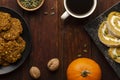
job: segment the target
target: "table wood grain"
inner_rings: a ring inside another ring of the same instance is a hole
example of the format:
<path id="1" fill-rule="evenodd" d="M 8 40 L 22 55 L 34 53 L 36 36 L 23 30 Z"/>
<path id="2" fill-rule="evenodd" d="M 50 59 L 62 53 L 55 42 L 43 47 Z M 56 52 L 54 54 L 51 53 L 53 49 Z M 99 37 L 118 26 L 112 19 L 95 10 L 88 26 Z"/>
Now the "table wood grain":
<path id="1" fill-rule="evenodd" d="M 15 10 L 21 14 L 25 19 L 28 22 L 32 37 L 32 50 L 30 54 L 24 63 L 19 68 L 12 72 L 8 74 L 2 75 L 0 76 L 0 80 L 34 80 L 30 77 L 29 72 L 29 70 L 31 66 L 36 66 L 40 68 L 41 72 L 41 77 L 37 80 L 67 80 L 66 75 L 66 70 L 69 63 L 73 60 L 77 58 L 78 58 L 78 54 L 83 53 L 82 57 L 86 57 L 90 58 L 94 60 L 101 66 L 102 72 L 102 79 L 100 80 L 119 80 L 119 79 L 113 70 L 104 57 L 100 51 L 91 39 L 87 32 L 84 29 L 84 25 L 86 24 L 93 19 L 94 19 L 103 12 L 114 4 L 118 2 L 120 0 L 98 0 L 97 8 L 93 14 L 87 18 L 83 19 L 76 19 L 72 17 L 71 16 L 64 21 L 61 20 L 60 17 L 65 10 L 63 4 L 63 0 L 45 0 L 45 2 L 43 6 L 38 10 L 33 12 L 29 12 L 25 11 L 19 7 L 16 0 L 0 0 L 0 6 L 3 6 L 14 9 Z M 54 72 L 50 72 L 47 68 L 47 63 L 49 59 L 53 58 L 55 57 L 59 58 L 60 62 L 60 66 L 58 70 Z M 89 52 L 85 52 L 82 50 L 86 49 Z M 48 15 L 43 14 L 48 11 Z M 54 16 L 53 14 L 52 16 L 52 12 L 55 12 Z M 83 47 L 86 43 L 87 47 Z"/>

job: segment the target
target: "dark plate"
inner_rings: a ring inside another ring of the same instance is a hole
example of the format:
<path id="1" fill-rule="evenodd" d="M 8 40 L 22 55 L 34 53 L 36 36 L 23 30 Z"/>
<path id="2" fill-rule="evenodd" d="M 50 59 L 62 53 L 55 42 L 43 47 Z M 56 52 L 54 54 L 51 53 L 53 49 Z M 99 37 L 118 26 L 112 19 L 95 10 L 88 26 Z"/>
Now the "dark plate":
<path id="1" fill-rule="evenodd" d="M 108 47 L 107 47 L 101 43 L 98 37 L 98 33 L 97 35 L 99 26 L 100 25 L 102 21 L 104 21 L 106 17 L 107 17 L 109 13 L 113 11 L 117 11 L 120 12 L 120 2 L 118 2 L 118 3 L 114 5 L 110 8 L 104 12 L 95 19 L 90 22 L 87 24 L 86 25 L 84 28 L 85 28 L 85 29 L 91 37 L 99 49 L 103 54 L 111 66 L 114 70 L 120 79 L 120 64 L 118 63 L 117 63 L 110 58 L 109 58 L 108 54 L 107 50 L 108 52 Z"/>
<path id="2" fill-rule="evenodd" d="M 26 41 L 26 46 L 24 52 L 22 54 L 22 58 L 15 63 L 12 64 L 6 67 L 2 67 L 1 65 L 0 70 L 0 75 L 2 75 L 13 71 L 19 67 L 21 64 L 22 66 L 22 64 L 25 60 L 29 54 L 31 50 L 31 35 L 27 24 L 23 17 L 15 11 L 11 9 L 3 7 L 0 7 L 0 11 L 6 12 L 11 14 L 11 16 L 17 18 L 21 21 L 23 29 L 23 33 L 21 34 L 22 38 Z"/>

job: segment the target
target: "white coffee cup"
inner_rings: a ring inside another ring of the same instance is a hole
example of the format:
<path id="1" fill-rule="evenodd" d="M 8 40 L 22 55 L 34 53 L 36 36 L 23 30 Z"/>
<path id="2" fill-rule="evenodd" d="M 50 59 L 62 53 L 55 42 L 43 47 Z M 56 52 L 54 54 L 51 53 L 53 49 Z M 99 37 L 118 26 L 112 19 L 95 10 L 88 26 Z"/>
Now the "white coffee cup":
<path id="1" fill-rule="evenodd" d="M 69 9 L 66 3 L 67 0 L 64 0 L 64 6 L 66 10 L 63 14 L 62 13 L 61 19 L 64 20 L 69 16 L 71 15 L 72 16 L 76 18 L 81 18 L 79 19 L 84 18 L 85 18 L 91 15 L 94 11 L 97 5 L 97 0 L 93 0 L 93 5 L 92 5 L 90 10 L 86 13 L 84 14 L 80 14 L 78 15 L 69 10 Z"/>

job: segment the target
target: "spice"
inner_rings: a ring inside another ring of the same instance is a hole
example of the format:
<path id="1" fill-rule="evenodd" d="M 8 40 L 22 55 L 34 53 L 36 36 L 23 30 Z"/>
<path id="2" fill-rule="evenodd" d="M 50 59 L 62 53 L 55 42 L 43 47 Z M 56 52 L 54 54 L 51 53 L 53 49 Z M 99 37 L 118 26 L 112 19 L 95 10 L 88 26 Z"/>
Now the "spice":
<path id="1" fill-rule="evenodd" d="M 25 7 L 30 9 L 38 7 L 42 0 L 20 0 L 20 3 Z"/>
<path id="2" fill-rule="evenodd" d="M 113 59 L 117 59 L 117 55 L 113 55 Z"/>

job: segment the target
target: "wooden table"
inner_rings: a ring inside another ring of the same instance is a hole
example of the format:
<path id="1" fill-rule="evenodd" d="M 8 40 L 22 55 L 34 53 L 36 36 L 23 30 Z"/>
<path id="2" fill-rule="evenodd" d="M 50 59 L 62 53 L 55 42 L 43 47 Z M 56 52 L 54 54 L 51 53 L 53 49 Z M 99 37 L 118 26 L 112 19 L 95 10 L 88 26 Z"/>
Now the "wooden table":
<path id="1" fill-rule="evenodd" d="M 102 80 L 119 80 L 119 79 L 115 73 L 102 54 L 91 39 L 90 37 L 84 29 L 83 26 L 89 21 L 95 18 L 100 14 L 117 2 L 120 0 L 98 0 L 98 4 L 96 9 L 94 13 L 89 17 L 84 19 L 76 19 L 72 17 L 69 17 L 67 20 L 63 21 L 60 18 L 60 17 L 65 10 L 63 6 L 63 0 L 45 0 L 45 2 L 43 6 L 38 10 L 33 12 L 29 12 L 25 11 L 19 7 L 16 1 L 17 0 L 0 0 L 0 6 L 4 6 L 7 7 L 12 8 L 20 13 L 26 20 L 29 24 L 30 30 L 31 28 L 32 40 L 32 51 L 29 56 L 23 64 L 22 66 L 21 66 L 16 70 L 8 74 L 0 76 L 0 80 L 32 80 L 32 79 L 29 74 L 29 70 L 31 66 L 37 66 L 40 68 L 41 72 L 41 76 L 39 80 L 67 80 L 66 77 L 66 69 L 69 63 L 73 60 L 77 58 L 79 53 L 83 53 L 82 57 L 86 57 L 90 58 L 94 60 L 101 66 L 102 72 Z M 47 68 L 47 66 L 46 66 L 49 59 L 53 58 L 56 57 L 60 59 L 60 66 L 58 70 L 54 72 L 50 72 Z M 86 49 L 88 52 L 86 53 L 82 50 Z M 48 12 L 48 15 L 45 15 L 45 12 Z M 83 47 L 86 43 L 87 47 Z M 52 13 L 55 12 L 55 13 L 53 16 Z"/>

